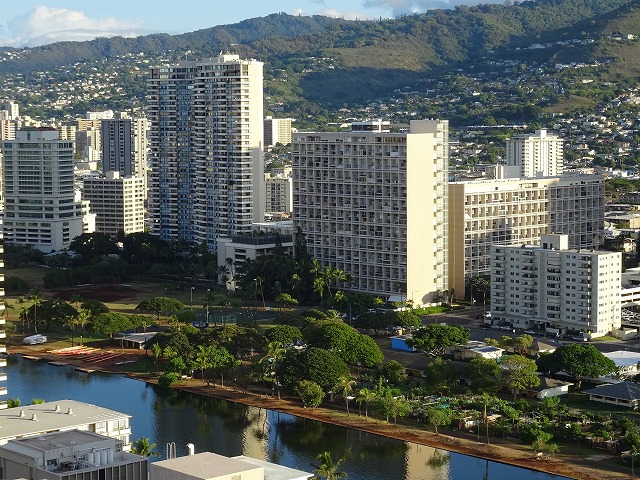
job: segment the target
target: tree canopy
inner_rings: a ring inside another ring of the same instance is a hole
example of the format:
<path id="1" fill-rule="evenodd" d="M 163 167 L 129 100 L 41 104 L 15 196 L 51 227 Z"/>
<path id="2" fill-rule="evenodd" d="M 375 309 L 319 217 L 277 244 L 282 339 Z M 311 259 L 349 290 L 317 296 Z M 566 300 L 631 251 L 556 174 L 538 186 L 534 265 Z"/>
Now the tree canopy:
<path id="1" fill-rule="evenodd" d="M 438 356 L 445 353 L 445 348 L 467 343 L 470 337 L 470 331 L 466 328 L 453 325 L 429 324 L 415 331 L 412 338 L 407 341 L 407 345 L 423 351 L 432 356 Z"/>
<path id="2" fill-rule="evenodd" d="M 280 381 L 285 387 L 292 388 L 296 386 L 300 380 L 310 380 L 325 388 L 331 388 L 337 383 L 340 376 L 349 376 L 349 369 L 343 360 L 335 353 L 319 348 L 311 347 L 301 351 L 289 350 L 278 369 L 277 374 Z"/>
<path id="3" fill-rule="evenodd" d="M 537 367 L 535 362 L 521 355 L 512 355 L 503 359 L 500 363 L 500 368 L 502 369 L 504 381 L 508 386 L 514 390 L 514 399 L 520 390 L 525 390 L 529 387 L 540 385 L 540 379 L 537 373 Z"/>
<path id="4" fill-rule="evenodd" d="M 552 373 L 563 371 L 575 378 L 579 385 L 584 378 L 594 378 L 615 372 L 617 368 L 614 362 L 605 356 L 592 345 L 581 343 L 566 345 L 562 345 L 553 352 L 549 354 L 541 355 L 537 361 L 538 368 L 543 372 Z"/>

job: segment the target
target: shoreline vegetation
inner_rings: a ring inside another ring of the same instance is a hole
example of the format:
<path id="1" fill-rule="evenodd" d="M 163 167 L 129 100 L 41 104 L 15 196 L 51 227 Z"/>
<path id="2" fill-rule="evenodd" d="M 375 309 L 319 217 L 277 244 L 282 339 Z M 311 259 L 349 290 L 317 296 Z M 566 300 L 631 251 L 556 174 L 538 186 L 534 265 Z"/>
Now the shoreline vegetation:
<path id="1" fill-rule="evenodd" d="M 526 445 L 514 444 L 501 439 L 491 438 L 491 444 L 475 439 L 476 435 L 457 430 L 444 430 L 437 434 L 402 420 L 396 424 L 373 418 L 366 418 L 353 409 L 350 416 L 338 403 L 315 408 L 304 408 L 298 398 L 284 395 L 280 398 L 273 396 L 271 391 L 255 389 L 240 391 L 229 385 L 223 386 L 212 383 L 205 383 L 199 379 L 184 379 L 170 387 L 175 389 L 284 413 L 359 430 L 404 441 L 423 445 L 529 469 L 582 480 L 601 480 L 604 474 L 610 480 L 631 478 L 628 472 L 629 467 L 621 464 L 616 457 L 597 450 L 589 457 L 559 453 L 554 457 L 537 455 Z M 74 359 L 48 352 L 48 347 L 44 345 L 26 347 L 14 344 L 9 346 L 10 354 L 20 354 L 35 360 L 58 362 L 78 367 L 88 367 L 79 359 Z M 121 371 L 116 365 L 102 364 L 91 368 L 96 371 L 126 375 L 131 378 L 155 384 L 156 380 L 152 375 Z M 145 354 L 137 350 L 125 350 L 127 358 L 133 361 Z"/>

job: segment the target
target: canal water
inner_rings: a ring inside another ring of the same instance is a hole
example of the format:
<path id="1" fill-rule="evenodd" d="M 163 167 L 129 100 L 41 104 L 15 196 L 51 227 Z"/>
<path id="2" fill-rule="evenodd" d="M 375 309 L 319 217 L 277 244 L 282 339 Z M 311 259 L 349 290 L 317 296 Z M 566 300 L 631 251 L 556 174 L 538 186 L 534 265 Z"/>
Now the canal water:
<path id="1" fill-rule="evenodd" d="M 178 456 L 187 454 L 186 443 L 194 443 L 197 452 L 208 451 L 228 456 L 246 455 L 311 472 L 317 455 L 328 450 L 336 460 L 345 454 L 344 469 L 350 480 L 558 480 L 564 478 L 419 445 L 386 438 L 345 428 L 216 399 L 157 387 L 119 375 L 96 373 L 82 373 L 69 366 L 57 367 L 41 362 L 33 362 L 12 354 L 8 359 L 8 398 L 19 398 L 24 405 L 37 397 L 49 402 L 68 399 L 90 403 L 131 415 L 132 440 L 147 436 L 156 446 L 156 450 L 163 459 L 167 443 L 175 442 Z"/>

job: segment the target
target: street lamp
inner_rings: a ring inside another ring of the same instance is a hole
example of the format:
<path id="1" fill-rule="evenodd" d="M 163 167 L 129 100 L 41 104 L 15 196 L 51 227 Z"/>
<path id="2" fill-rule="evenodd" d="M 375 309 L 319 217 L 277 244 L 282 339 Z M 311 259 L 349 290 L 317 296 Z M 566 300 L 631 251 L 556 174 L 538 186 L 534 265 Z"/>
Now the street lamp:
<path id="1" fill-rule="evenodd" d="M 191 310 L 193 310 L 193 293 L 195 288 L 196 287 L 192 286 L 190 292 L 190 298 Z"/>
<path id="2" fill-rule="evenodd" d="M 206 323 L 207 327 L 209 323 L 209 309 L 210 293 L 210 289 L 207 289 L 206 308 Z"/>

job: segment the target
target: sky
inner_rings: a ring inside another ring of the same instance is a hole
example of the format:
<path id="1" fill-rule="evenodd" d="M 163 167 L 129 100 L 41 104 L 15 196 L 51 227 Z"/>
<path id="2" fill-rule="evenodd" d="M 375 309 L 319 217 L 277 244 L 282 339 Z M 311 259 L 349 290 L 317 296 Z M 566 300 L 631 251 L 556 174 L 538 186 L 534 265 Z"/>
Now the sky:
<path id="1" fill-rule="evenodd" d="M 99 36 L 106 37 L 118 35 L 128 37 L 157 33 L 178 34 L 215 26 L 236 23 L 242 20 L 282 12 L 295 15 L 322 15 L 352 19 L 363 19 L 392 18 L 402 14 L 420 13 L 432 8 L 452 8 L 461 4 L 472 5 L 480 3 L 501 3 L 505 0 L 406 0 L 237 0 L 233 1 L 213 0 L 3 0 L 0 5 L 0 46 L 31 47 L 60 41 L 89 40 Z"/>

